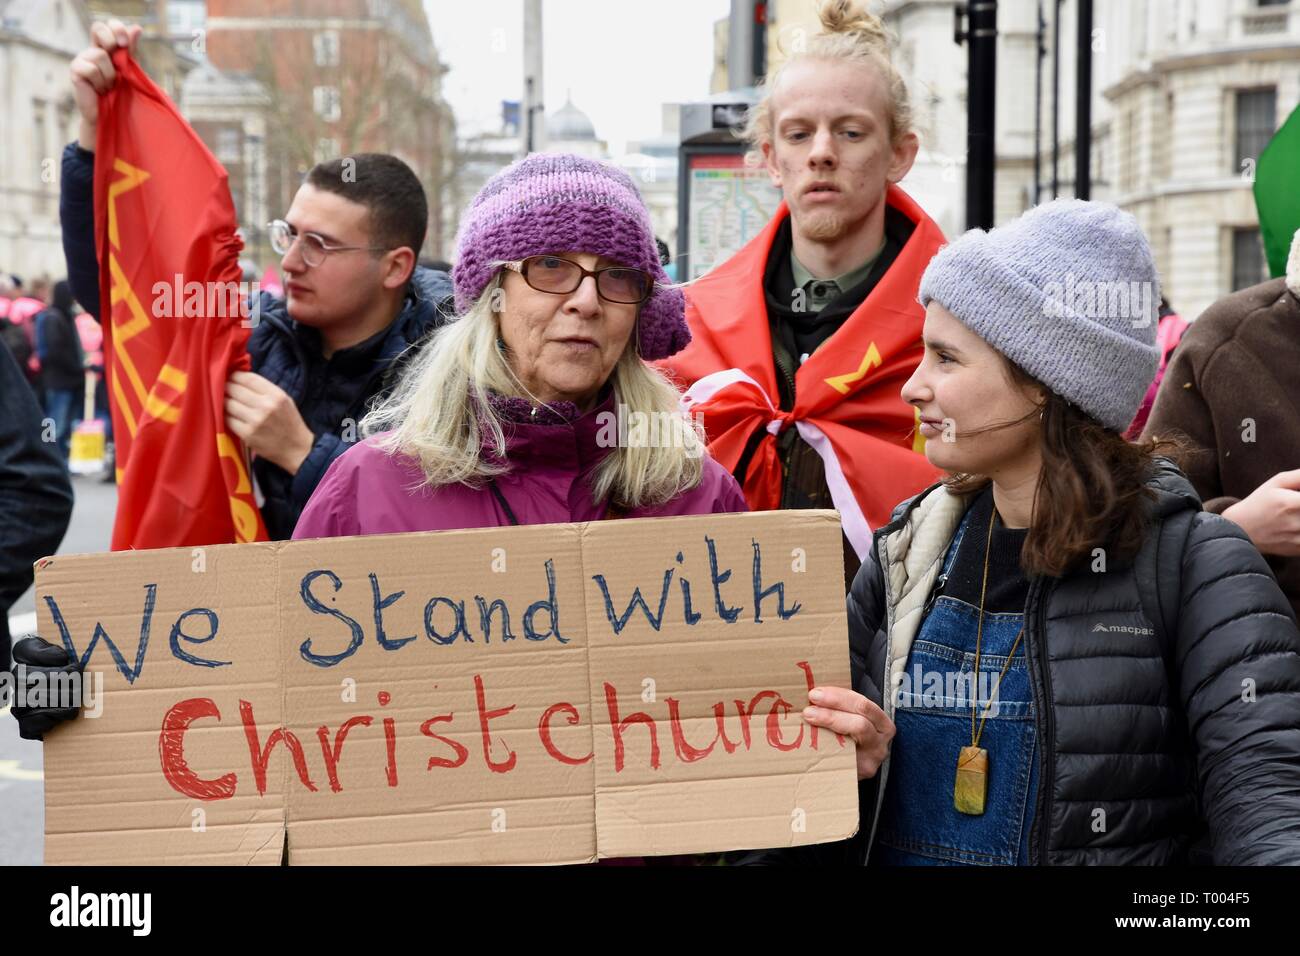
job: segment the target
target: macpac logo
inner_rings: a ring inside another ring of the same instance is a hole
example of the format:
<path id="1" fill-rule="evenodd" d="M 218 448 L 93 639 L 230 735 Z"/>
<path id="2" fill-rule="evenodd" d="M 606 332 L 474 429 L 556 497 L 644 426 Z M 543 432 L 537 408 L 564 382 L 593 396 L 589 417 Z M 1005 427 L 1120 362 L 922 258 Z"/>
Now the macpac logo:
<path id="1" fill-rule="evenodd" d="M 1101 632 L 1110 633 L 1126 633 L 1138 635 L 1153 635 L 1155 631 L 1151 628 L 1141 627 L 1129 625 L 1121 625 L 1109 626 L 1099 623 L 1092 629 L 1093 633 Z"/>
<path id="2" fill-rule="evenodd" d="M 151 929 L 151 893 L 81 893 L 78 886 L 72 885 L 70 893 L 56 893 L 51 898 L 50 924 L 56 927 L 132 927 L 134 936 L 148 936 Z"/>

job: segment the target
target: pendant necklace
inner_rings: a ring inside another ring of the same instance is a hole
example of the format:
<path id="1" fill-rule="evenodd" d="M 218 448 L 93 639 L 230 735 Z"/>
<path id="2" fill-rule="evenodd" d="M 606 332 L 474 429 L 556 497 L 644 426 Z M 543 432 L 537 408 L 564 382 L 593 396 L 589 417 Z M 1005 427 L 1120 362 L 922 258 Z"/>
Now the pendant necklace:
<path id="1" fill-rule="evenodd" d="M 978 706 L 981 644 L 992 534 L 997 512 L 994 505 L 986 539 L 986 547 L 977 631 L 977 640 L 972 680 L 971 745 L 960 749 L 954 789 L 954 807 L 958 812 L 969 815 L 982 815 L 985 810 L 987 790 L 989 756 L 987 750 L 978 745 L 990 711 L 991 704 L 1014 656 L 1024 632 L 1023 624 L 1012 646 L 977 727 L 976 720 Z"/>

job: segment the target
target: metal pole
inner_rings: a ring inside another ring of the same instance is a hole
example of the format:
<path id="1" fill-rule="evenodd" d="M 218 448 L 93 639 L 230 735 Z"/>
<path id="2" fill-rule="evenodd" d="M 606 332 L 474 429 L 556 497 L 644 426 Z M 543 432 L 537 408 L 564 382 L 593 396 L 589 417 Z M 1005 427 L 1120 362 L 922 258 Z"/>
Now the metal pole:
<path id="1" fill-rule="evenodd" d="M 541 149 L 545 146 L 544 109 L 543 46 L 543 27 L 542 0 L 524 0 L 524 33 L 523 40 L 525 96 L 521 105 L 524 112 L 525 154 Z"/>
<path id="2" fill-rule="evenodd" d="M 1035 76 L 1034 152 L 1034 162 L 1033 205 L 1038 205 L 1041 200 L 1041 178 L 1042 168 L 1041 147 L 1043 86 L 1042 77 L 1042 67 L 1046 52 L 1044 43 L 1046 23 L 1043 10 L 1043 0 L 1038 0 L 1037 9 Z"/>
<path id="3" fill-rule="evenodd" d="M 970 0 L 967 6 L 967 28 L 964 35 L 968 51 L 968 130 L 966 194 L 966 228 L 992 228 L 994 219 L 996 74 L 997 14 L 997 0 Z"/>
<path id="4" fill-rule="evenodd" d="M 757 47 L 755 5 L 755 0 L 731 0 L 728 28 L 728 85 L 732 90 L 754 85 L 756 65 L 754 55 Z"/>
<path id="5" fill-rule="evenodd" d="M 1052 122 L 1052 144 L 1051 189 L 1053 199 L 1058 198 L 1060 185 L 1058 165 L 1059 155 L 1059 128 L 1060 94 L 1059 86 L 1060 72 L 1060 19 L 1062 0 L 1055 0 L 1053 18 L 1052 86 L 1053 115 Z"/>
<path id="6" fill-rule="evenodd" d="M 1093 0 L 1078 0 L 1077 21 L 1076 54 L 1077 55 L 1075 161 L 1075 197 L 1085 200 L 1090 199 L 1091 173 L 1090 167 L 1091 151 L 1092 53 L 1091 47 L 1093 23 Z"/>

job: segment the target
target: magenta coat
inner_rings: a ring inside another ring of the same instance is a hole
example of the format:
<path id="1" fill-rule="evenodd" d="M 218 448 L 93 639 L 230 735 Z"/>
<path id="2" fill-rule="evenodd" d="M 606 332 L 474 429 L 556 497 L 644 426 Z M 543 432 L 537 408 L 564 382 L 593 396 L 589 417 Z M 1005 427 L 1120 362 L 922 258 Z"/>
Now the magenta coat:
<path id="1" fill-rule="evenodd" d="M 514 523 L 491 487 L 471 488 L 458 484 L 432 488 L 423 484 L 425 478 L 414 458 L 380 451 L 372 438 L 353 446 L 330 466 L 301 515 L 292 537 L 296 539 L 505 526 Z M 582 416 L 570 403 L 557 403 L 533 416 L 526 399 L 497 399 L 496 408 L 506 422 L 507 456 L 513 469 L 495 481 L 501 496 L 520 525 L 590 521 L 604 518 L 605 504 L 594 502 L 589 481 L 595 467 L 611 449 L 598 445 L 603 412 L 614 412 L 613 395 Z M 732 475 L 706 454 L 701 484 L 660 505 L 632 509 L 621 516 L 633 518 L 748 511 L 742 491 Z"/>

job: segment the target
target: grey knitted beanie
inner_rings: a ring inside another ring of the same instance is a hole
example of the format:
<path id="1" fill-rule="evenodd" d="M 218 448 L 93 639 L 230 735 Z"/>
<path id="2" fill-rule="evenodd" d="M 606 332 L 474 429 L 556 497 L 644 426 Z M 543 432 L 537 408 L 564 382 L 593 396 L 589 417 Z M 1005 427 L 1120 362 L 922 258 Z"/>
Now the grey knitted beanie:
<path id="1" fill-rule="evenodd" d="M 1061 199 L 1048 202 L 991 231 L 972 229 L 940 251 L 931 261 L 921 278 L 919 300 L 924 307 L 935 299 L 964 324 L 1018 366 L 1112 430 L 1122 432 L 1130 425 L 1155 375 L 1159 356 L 1155 346 L 1160 296 L 1158 279 L 1148 244 L 1134 216 L 1108 203 Z"/>

